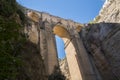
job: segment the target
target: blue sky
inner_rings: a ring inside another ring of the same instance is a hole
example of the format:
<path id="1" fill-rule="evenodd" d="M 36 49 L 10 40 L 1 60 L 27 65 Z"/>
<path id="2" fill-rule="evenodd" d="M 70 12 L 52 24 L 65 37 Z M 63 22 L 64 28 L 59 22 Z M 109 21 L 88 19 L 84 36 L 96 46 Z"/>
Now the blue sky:
<path id="1" fill-rule="evenodd" d="M 55 36 L 56 38 L 57 49 L 58 55 L 59 58 L 62 59 L 65 57 L 64 44 L 63 40 L 58 36 Z"/>
<path id="2" fill-rule="evenodd" d="M 98 15 L 99 11 L 101 8 L 105 0 L 17 0 L 20 4 L 26 7 L 40 11 L 46 12 L 51 14 L 57 16 L 67 19 L 70 19 L 80 23 L 87 23 L 94 19 L 94 17 Z M 63 42 L 60 38 L 57 37 L 56 40 L 58 45 L 59 45 L 58 49 L 60 50 L 58 50 L 59 54 L 59 58 L 63 58 L 64 54 L 64 45 L 60 45 L 64 43 Z"/>

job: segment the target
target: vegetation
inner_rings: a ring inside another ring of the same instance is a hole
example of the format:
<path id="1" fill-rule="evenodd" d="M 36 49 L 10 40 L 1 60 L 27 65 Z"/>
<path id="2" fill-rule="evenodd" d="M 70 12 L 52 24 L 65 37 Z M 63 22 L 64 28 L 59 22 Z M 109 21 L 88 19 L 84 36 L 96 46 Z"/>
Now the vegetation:
<path id="1" fill-rule="evenodd" d="M 49 76 L 48 80 L 65 80 L 66 78 L 65 77 L 61 72 L 59 68 L 60 67 L 55 66 L 53 73 Z"/>
<path id="2" fill-rule="evenodd" d="M 8 17 L 12 15 L 16 12 L 17 9 L 16 4 L 16 0 L 0 0 L 0 15 Z"/>
<path id="3" fill-rule="evenodd" d="M 22 28 L 21 24 L 23 23 L 22 20 L 19 23 L 15 20 L 18 18 L 20 18 L 16 16 L 20 16 L 24 14 L 18 10 L 16 1 L 14 0 L 0 0 L 0 80 L 16 80 L 17 76 L 18 74 L 19 76 L 19 71 L 18 71 L 20 66 L 22 66 L 22 61 L 17 57 L 18 53 L 19 55 L 20 49 L 22 46 L 25 40 L 24 36 L 22 35 L 20 31 Z M 23 17 L 19 17 L 21 18 L 19 19 L 23 19 L 23 22 L 25 18 Z"/>

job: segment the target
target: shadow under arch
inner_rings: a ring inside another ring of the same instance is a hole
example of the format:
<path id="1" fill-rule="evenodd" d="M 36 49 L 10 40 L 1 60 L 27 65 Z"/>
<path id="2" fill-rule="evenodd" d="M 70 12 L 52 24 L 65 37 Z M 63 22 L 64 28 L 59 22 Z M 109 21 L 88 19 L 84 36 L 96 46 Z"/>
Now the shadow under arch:
<path id="1" fill-rule="evenodd" d="M 71 80 L 83 80 L 81 74 L 80 68 L 79 67 L 79 63 L 77 59 L 79 59 L 77 57 L 77 53 L 73 44 L 71 40 L 72 40 L 72 39 L 69 32 L 67 30 L 64 26 L 60 25 L 55 25 L 53 28 L 53 33 L 61 38 L 62 38 L 62 39 L 64 43 L 64 47 L 66 55 L 66 57 L 67 61 L 70 74 Z"/>

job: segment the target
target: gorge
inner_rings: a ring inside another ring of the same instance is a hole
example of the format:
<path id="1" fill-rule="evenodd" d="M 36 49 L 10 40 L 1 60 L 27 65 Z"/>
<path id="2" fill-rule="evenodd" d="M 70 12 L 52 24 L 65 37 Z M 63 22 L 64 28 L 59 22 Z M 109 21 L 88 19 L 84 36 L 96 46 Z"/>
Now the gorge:
<path id="1" fill-rule="evenodd" d="M 0 6 L 2 6 L 0 16 L 0 32 L 3 34 L 0 34 L 2 36 L 0 40 L 1 47 L 0 56 L 0 63 L 2 63 L 0 66 L 1 70 L 0 71 L 0 80 L 120 80 L 120 1 L 118 0 L 106 0 L 99 14 L 94 20 L 89 23 L 85 24 L 78 23 L 71 20 L 64 19 L 44 12 L 41 12 L 26 8 L 21 6 L 17 4 L 15 0 L 13 0 L 15 4 L 11 4 L 11 2 L 6 2 L 2 0 L 1 2 L 0 0 Z M 56 35 L 63 39 L 65 46 L 66 57 L 63 61 L 62 59 L 59 63 L 57 52 L 55 37 L 55 35 Z M 9 7 L 2 4 L 1 3 L 12 5 L 11 9 L 6 12 L 4 11 L 4 7 Z M 12 20 L 16 20 L 12 23 L 16 24 L 6 23 Z M 15 7 L 15 11 L 11 12 L 11 10 Z M 6 28 L 10 26 L 12 27 L 8 30 Z M 10 29 L 13 32 L 9 32 Z M 14 30 L 13 27 L 16 26 Z M 6 35 L 2 35 L 6 33 Z M 12 65 L 9 67 L 7 66 Z M 9 11 L 9 16 L 8 14 Z M 3 48 L 5 47 L 6 49 Z M 12 75 L 9 74 L 11 73 Z"/>

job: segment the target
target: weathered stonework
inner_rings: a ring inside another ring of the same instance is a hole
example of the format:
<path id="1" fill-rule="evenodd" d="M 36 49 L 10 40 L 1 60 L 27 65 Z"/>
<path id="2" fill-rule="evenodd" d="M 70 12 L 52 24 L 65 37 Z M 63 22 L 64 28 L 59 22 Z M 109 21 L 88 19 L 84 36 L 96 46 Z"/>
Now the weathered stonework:
<path id="1" fill-rule="evenodd" d="M 84 47 L 81 39 L 78 33 L 82 27 L 81 24 L 74 22 L 70 20 L 66 20 L 61 18 L 50 15 L 46 13 L 34 11 L 35 10 L 25 9 L 26 15 L 27 16 L 29 20 L 28 19 L 28 24 L 26 25 L 25 30 L 26 35 L 30 41 L 38 45 L 38 49 L 40 49 L 40 54 L 41 54 L 44 61 L 46 72 L 46 76 L 52 74 L 53 71 L 55 66 L 59 66 L 58 63 L 58 59 L 57 55 L 55 39 L 55 35 L 57 35 L 61 37 L 63 39 L 64 43 L 67 41 L 69 42 L 69 46 L 68 44 L 65 50 L 66 52 L 66 56 L 70 73 L 71 80 L 98 80 L 98 76 L 100 76 L 95 73 L 97 72 L 93 70 L 93 67 L 89 59 L 89 57 Z"/>

